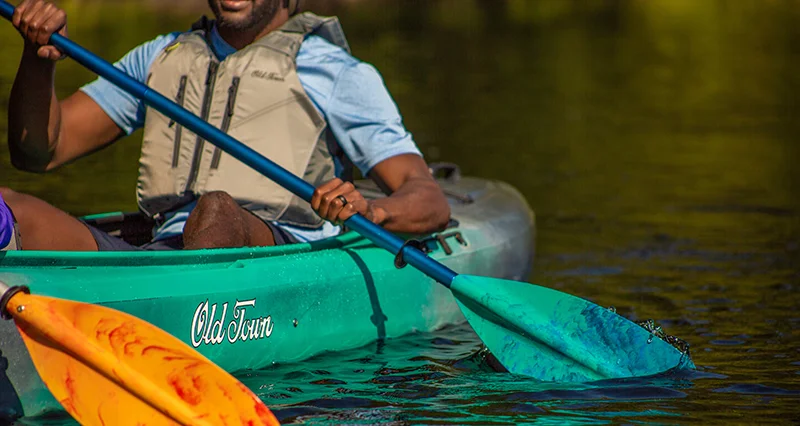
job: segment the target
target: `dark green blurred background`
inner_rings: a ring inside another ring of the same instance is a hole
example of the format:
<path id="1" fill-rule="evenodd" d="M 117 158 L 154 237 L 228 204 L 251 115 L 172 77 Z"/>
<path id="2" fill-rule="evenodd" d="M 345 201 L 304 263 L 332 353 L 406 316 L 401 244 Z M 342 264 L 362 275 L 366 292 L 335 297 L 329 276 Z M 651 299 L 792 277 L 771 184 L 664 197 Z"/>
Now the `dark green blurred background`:
<path id="1" fill-rule="evenodd" d="M 593 1 L 547 0 L 447 0 L 307 1 L 307 7 L 321 13 L 337 13 L 343 22 L 356 56 L 379 67 L 428 160 L 458 161 L 467 173 L 510 181 L 529 195 L 531 203 L 539 213 L 569 210 L 645 208 L 658 215 L 675 195 L 705 204 L 713 202 L 796 205 L 799 173 L 792 171 L 800 146 L 791 140 L 800 135 L 798 120 L 798 65 L 800 1 L 704 0 Z M 135 208 L 134 190 L 139 134 L 100 154 L 46 177 L 11 172 L 5 150 L 0 155 L 0 183 L 34 193 L 76 213 Z M 63 1 L 70 17 L 71 36 L 106 59 L 115 61 L 132 47 L 165 32 L 186 28 L 204 10 L 204 0 L 169 2 L 173 9 L 157 10 L 136 1 Z M 21 42 L 9 24 L 0 26 L 3 59 L 0 69 L 0 138 L 5 139 L 6 99 L 17 67 Z M 76 64 L 66 60 L 60 65 L 57 80 L 60 94 L 66 96 L 94 77 Z"/>

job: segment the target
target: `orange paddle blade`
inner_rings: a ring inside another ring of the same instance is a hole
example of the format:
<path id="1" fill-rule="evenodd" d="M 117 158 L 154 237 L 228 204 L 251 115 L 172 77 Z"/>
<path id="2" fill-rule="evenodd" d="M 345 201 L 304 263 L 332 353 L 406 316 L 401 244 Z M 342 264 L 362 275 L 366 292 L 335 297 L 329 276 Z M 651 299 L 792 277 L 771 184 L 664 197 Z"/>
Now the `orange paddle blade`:
<path id="1" fill-rule="evenodd" d="M 278 421 L 257 396 L 235 378 L 182 342 L 160 329 L 136 317 L 102 306 L 18 293 L 8 301 L 7 311 L 13 316 L 39 374 L 54 396 L 77 421 L 84 425 L 240 425 L 277 425 Z"/>

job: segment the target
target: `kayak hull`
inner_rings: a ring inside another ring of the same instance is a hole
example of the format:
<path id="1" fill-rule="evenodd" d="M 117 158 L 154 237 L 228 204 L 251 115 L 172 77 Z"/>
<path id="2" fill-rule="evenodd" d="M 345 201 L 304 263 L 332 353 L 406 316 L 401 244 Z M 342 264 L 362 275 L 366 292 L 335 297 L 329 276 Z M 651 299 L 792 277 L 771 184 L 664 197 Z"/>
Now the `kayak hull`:
<path id="1" fill-rule="evenodd" d="M 325 352 L 355 349 L 380 339 L 397 337 L 417 331 L 431 331 L 465 320 L 450 291 L 411 267 L 396 269 L 394 256 L 351 231 L 326 241 L 278 247 L 168 252 L 107 252 L 101 253 L 17 252 L 0 253 L 0 279 L 10 285 L 26 285 L 36 294 L 104 305 L 142 318 L 183 340 L 228 372 L 269 367 L 274 364 L 299 362 Z M 520 193 L 503 183 L 470 178 L 439 181 L 451 200 L 452 215 L 457 224 L 423 240 L 431 256 L 459 273 L 524 281 L 529 273 L 534 249 L 534 215 Z M 41 381 L 12 322 L 0 322 L 0 350 L 8 365 L 0 379 L 0 410 L 6 417 L 35 416 L 61 409 Z"/>

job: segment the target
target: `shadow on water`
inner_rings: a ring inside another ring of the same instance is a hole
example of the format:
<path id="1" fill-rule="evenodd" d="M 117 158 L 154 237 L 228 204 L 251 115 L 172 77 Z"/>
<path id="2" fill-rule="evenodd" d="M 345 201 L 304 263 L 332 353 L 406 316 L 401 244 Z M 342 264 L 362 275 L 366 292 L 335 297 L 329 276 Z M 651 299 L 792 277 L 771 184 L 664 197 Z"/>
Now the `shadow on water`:
<path id="1" fill-rule="evenodd" d="M 547 384 L 496 372 L 474 357 L 481 345 L 467 326 L 391 340 L 356 351 L 321 356 L 300 365 L 288 365 L 240 376 L 288 423 L 442 423 L 457 424 L 682 422 L 795 421 L 800 389 L 800 186 L 800 120 L 800 26 L 800 1 L 591 0 L 587 1 L 477 0 L 308 0 L 312 8 L 340 16 L 355 54 L 378 67 L 427 160 L 457 162 L 465 174 L 507 181 L 519 189 L 537 212 L 538 239 L 532 281 L 589 299 L 635 321 L 651 318 L 690 344 L 698 372 L 578 386 Z M 133 210 L 140 133 L 47 177 L 11 170 L 6 149 L 0 149 L 0 185 L 35 194 L 74 214 Z M 158 14 L 135 1 L 100 2 L 63 0 L 71 17 L 71 36 L 107 59 L 115 60 L 133 46 L 162 33 L 190 26 L 198 11 L 160 7 Z M 0 145 L 5 144 L 7 99 L 22 43 L 9 25 L 0 25 L 0 49 L 8 60 L 0 61 Z M 57 93 L 64 97 L 93 77 L 69 60 L 59 64 Z M 367 284 L 371 299 L 375 283 Z"/>
<path id="2" fill-rule="evenodd" d="M 22 412 L 22 404 L 17 393 L 9 379 L 6 372 L 10 366 L 7 358 L 2 355 L 0 351 L 0 419 L 10 418 L 13 414 Z"/>

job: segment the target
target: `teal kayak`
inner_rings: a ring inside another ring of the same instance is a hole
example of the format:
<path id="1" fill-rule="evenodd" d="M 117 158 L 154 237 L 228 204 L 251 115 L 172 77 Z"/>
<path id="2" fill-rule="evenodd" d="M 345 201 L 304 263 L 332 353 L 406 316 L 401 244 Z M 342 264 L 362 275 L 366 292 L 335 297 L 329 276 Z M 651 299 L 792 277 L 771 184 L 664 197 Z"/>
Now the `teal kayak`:
<path id="1" fill-rule="evenodd" d="M 466 321 L 450 291 L 422 273 L 352 231 L 320 242 L 275 247 L 163 252 L 115 252 L 87 253 L 10 251 L 0 253 L 0 280 L 10 285 L 27 285 L 35 294 L 103 305 L 140 317 L 181 339 L 228 372 L 265 368 L 278 363 L 296 363 L 326 352 L 354 349 L 378 340 L 429 331 Z M 431 257 L 461 273 L 523 281 L 530 272 L 535 236 L 534 214 L 524 199 L 513 187 L 501 182 L 459 176 L 455 173 L 438 181 L 450 200 L 453 220 L 447 230 L 420 239 Z M 37 416 L 62 409 L 40 380 L 13 322 L 0 322 L 0 350 L 7 366 L 0 379 L 0 414 L 6 417 Z M 87 217 L 86 221 L 133 242 L 149 229 L 132 215 L 114 213 Z M 366 197 L 383 196 L 370 182 L 358 182 Z"/>

